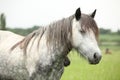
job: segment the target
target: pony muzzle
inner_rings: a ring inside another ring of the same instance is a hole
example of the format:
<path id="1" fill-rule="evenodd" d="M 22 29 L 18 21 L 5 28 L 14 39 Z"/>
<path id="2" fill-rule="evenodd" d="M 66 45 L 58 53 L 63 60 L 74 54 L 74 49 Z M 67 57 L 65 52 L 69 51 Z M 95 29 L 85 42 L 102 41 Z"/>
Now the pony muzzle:
<path id="1" fill-rule="evenodd" d="M 99 53 L 94 53 L 93 57 L 92 58 L 88 58 L 89 63 L 92 64 L 98 64 L 100 61 L 102 57 Z"/>

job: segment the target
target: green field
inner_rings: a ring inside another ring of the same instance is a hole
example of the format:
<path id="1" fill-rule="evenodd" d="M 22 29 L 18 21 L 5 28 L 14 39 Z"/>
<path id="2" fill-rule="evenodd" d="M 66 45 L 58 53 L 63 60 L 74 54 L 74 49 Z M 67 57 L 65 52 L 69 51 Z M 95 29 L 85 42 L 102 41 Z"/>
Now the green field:
<path id="1" fill-rule="evenodd" d="M 69 56 L 69 57 L 71 61 L 71 65 L 69 67 L 65 68 L 64 74 L 63 75 L 61 79 L 62 80 L 120 80 L 120 46 L 101 46 L 102 54 L 103 55 L 102 59 L 100 63 L 96 65 L 90 65 L 87 61 L 82 58 L 77 54 L 75 52 L 71 52 Z M 113 54 L 104 54 L 106 48 L 109 48 L 112 53 Z"/>
<path id="2" fill-rule="evenodd" d="M 120 34 L 101 34 L 100 37 L 100 41 L 105 42 L 120 42 Z"/>

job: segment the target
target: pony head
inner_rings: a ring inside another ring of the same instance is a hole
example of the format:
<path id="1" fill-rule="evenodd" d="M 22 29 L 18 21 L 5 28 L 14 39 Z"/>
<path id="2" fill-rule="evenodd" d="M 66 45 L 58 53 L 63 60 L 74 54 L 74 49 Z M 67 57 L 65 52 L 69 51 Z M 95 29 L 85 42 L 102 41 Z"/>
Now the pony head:
<path id="1" fill-rule="evenodd" d="M 89 61 L 90 64 L 95 64 L 99 63 L 99 60 L 100 62 L 102 55 L 101 57 L 101 52 L 98 46 L 98 37 L 99 31 L 96 23 L 94 19 L 96 13 L 96 9 L 92 14 L 88 15 L 86 14 L 82 14 L 80 8 L 78 8 L 75 13 L 75 16 L 72 22 L 72 45 L 78 52 L 79 53 L 85 58 Z"/>

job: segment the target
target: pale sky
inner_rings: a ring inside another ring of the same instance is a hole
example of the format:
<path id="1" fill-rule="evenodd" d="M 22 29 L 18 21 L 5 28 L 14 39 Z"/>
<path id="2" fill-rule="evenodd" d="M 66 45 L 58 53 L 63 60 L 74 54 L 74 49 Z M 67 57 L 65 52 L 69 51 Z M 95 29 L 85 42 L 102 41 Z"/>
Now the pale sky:
<path id="1" fill-rule="evenodd" d="M 90 14 L 91 13 L 96 9 L 97 9 L 97 13 L 96 14 L 95 19 L 98 25 L 98 27 L 102 27 L 108 29 L 112 29 L 114 31 L 118 29 L 120 29 L 120 0 L 0 0 L 0 13 L 5 13 L 7 20 L 7 27 L 15 28 L 19 27 L 20 28 L 24 28 L 33 27 L 35 25 L 46 25 L 54 21 L 56 21 L 60 19 L 65 18 L 75 13 L 75 11 L 79 6 L 81 9 L 82 13 Z"/>

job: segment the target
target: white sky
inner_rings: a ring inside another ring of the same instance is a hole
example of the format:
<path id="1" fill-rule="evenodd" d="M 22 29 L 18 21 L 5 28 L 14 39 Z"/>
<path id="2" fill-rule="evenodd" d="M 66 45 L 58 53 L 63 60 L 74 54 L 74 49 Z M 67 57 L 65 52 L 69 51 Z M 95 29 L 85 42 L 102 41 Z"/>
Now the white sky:
<path id="1" fill-rule="evenodd" d="M 82 13 L 87 13 L 89 14 L 95 10 L 93 9 L 97 9 L 97 13 L 96 14 L 95 19 L 99 27 L 107 28 L 108 29 L 112 29 L 114 31 L 118 29 L 120 29 L 120 0 L 0 0 L 0 13 L 5 13 L 5 14 L 7 18 L 7 27 L 13 27 L 11 28 L 18 27 L 25 28 L 34 26 L 35 25 L 46 25 L 56 20 L 61 19 L 65 17 L 67 17 L 75 13 L 75 11 L 79 6 L 81 9 Z"/>

